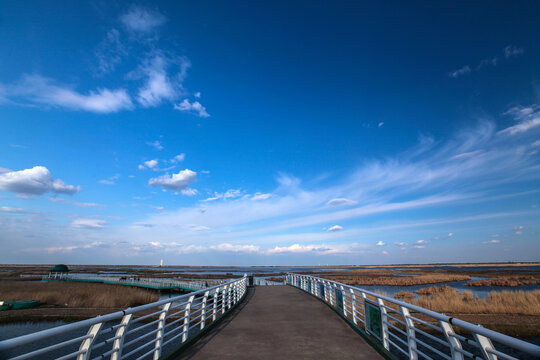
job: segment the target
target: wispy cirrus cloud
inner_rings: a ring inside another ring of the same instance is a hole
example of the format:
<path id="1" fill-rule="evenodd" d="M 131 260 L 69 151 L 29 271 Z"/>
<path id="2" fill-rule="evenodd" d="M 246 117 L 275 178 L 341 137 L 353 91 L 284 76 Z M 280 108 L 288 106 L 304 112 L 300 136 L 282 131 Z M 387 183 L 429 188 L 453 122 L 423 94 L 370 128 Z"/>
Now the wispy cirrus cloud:
<path id="1" fill-rule="evenodd" d="M 515 125 L 511 126 L 499 131 L 500 134 L 515 135 L 528 132 L 530 130 L 535 128 L 540 127 L 540 107 L 535 104 L 528 106 L 517 106 L 513 107 L 503 114 L 513 117 L 518 123 Z M 532 145 L 534 146 L 534 142 Z"/>
<path id="2" fill-rule="evenodd" d="M 133 5 L 125 13 L 120 16 L 120 20 L 123 26 L 129 31 L 133 33 L 140 33 L 147 34 L 154 31 L 159 27 L 163 25 L 167 20 L 165 16 L 156 10 L 152 10 L 139 6 Z"/>
<path id="3" fill-rule="evenodd" d="M 76 91 L 73 86 L 61 84 L 52 79 L 35 74 L 31 75 L 25 74 L 19 81 L 14 84 L 3 86 L 9 91 L 9 98 L 15 101 L 25 102 L 29 102 L 72 110 L 88 111 L 98 113 L 112 113 L 124 110 L 129 110 L 133 108 L 133 104 L 130 96 L 124 88 L 116 89 L 112 90 L 104 88 L 99 88 L 96 90 L 92 90 L 85 94 Z"/>
<path id="4" fill-rule="evenodd" d="M 486 67 L 497 66 L 501 61 L 501 57 L 498 55 L 490 57 L 480 60 L 477 66 L 474 67 L 474 71 L 479 71 Z M 503 55 L 502 60 L 508 60 L 514 57 L 516 57 L 524 53 L 524 49 L 519 47 L 510 45 L 511 46 L 506 46 L 503 50 Z M 449 72 L 448 76 L 452 78 L 457 78 L 467 74 L 471 73 L 473 70 L 470 65 L 465 65 L 460 68 L 456 70 Z"/>

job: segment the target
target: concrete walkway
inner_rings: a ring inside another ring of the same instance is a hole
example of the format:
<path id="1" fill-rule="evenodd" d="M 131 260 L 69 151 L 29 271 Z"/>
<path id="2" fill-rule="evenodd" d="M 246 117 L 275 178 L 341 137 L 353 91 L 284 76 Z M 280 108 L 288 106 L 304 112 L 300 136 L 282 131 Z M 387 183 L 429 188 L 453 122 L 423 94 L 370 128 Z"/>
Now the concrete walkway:
<path id="1" fill-rule="evenodd" d="M 384 359 L 363 340 L 348 324 L 326 305 L 307 294 L 290 286 L 261 286 L 250 290 L 245 301 L 229 316 L 208 333 L 179 355 L 178 359 L 269 359 L 273 360 L 292 359 Z"/>

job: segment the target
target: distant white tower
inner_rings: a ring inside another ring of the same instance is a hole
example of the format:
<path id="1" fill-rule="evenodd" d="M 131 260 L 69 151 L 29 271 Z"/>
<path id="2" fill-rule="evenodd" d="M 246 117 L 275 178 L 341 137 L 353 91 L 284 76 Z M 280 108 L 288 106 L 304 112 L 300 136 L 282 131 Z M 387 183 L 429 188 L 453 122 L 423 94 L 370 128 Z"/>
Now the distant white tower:
<path id="1" fill-rule="evenodd" d="M 160 263 L 160 267 L 163 267 L 163 259 L 161 259 Z"/>

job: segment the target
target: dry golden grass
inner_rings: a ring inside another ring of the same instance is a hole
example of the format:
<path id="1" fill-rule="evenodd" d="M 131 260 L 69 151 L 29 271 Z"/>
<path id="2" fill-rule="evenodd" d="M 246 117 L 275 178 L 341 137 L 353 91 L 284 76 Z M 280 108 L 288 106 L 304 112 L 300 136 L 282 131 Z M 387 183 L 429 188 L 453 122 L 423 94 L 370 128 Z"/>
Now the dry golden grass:
<path id="1" fill-rule="evenodd" d="M 462 281 L 471 280 L 469 275 L 438 273 L 427 273 L 416 276 L 399 276 L 385 272 L 372 272 L 361 274 L 339 275 L 327 275 L 323 277 L 349 285 L 388 285 L 401 286 L 420 285 L 440 283 L 456 281 Z"/>
<path id="2" fill-rule="evenodd" d="M 405 291 L 401 291 L 394 294 L 394 298 L 399 299 L 403 301 L 410 302 L 413 300 L 414 300 L 415 296 L 413 293 Z"/>
<path id="3" fill-rule="evenodd" d="M 31 282 L 9 281 L 0 281 L 0 300 L 36 300 L 49 305 L 63 306 L 73 308 L 122 308 L 131 307 L 156 301 L 160 298 L 157 293 L 148 290 L 126 286 L 87 283 L 65 282 Z"/>
<path id="4" fill-rule="evenodd" d="M 420 295 L 431 295 L 441 293 L 451 293 L 456 290 L 449 286 L 445 285 L 443 286 L 434 286 L 417 290 L 416 293 Z"/>
<path id="5" fill-rule="evenodd" d="M 444 290 L 432 292 L 430 296 L 422 296 L 412 302 L 419 306 L 435 311 L 443 313 L 464 314 L 510 314 L 533 315 L 540 315 L 540 290 L 528 291 L 494 291 L 490 292 L 487 299 L 481 299 L 475 296 L 469 290 L 461 293 L 450 287 L 439 287 Z"/>
<path id="6" fill-rule="evenodd" d="M 468 286 L 499 286 L 514 287 L 523 285 L 534 284 L 540 284 L 540 278 L 533 276 L 507 276 L 505 277 L 498 277 L 490 279 L 470 281 L 465 284 Z"/>

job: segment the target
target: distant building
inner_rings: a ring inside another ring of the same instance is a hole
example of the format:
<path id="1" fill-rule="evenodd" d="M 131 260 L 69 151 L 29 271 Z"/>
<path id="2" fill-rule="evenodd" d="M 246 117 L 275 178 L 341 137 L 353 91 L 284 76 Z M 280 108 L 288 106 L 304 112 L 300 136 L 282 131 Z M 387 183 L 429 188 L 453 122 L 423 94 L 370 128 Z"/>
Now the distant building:
<path id="1" fill-rule="evenodd" d="M 69 273 L 69 269 L 66 265 L 62 264 L 58 264 L 51 268 L 49 272 L 49 278 L 61 278 L 65 276 Z"/>

